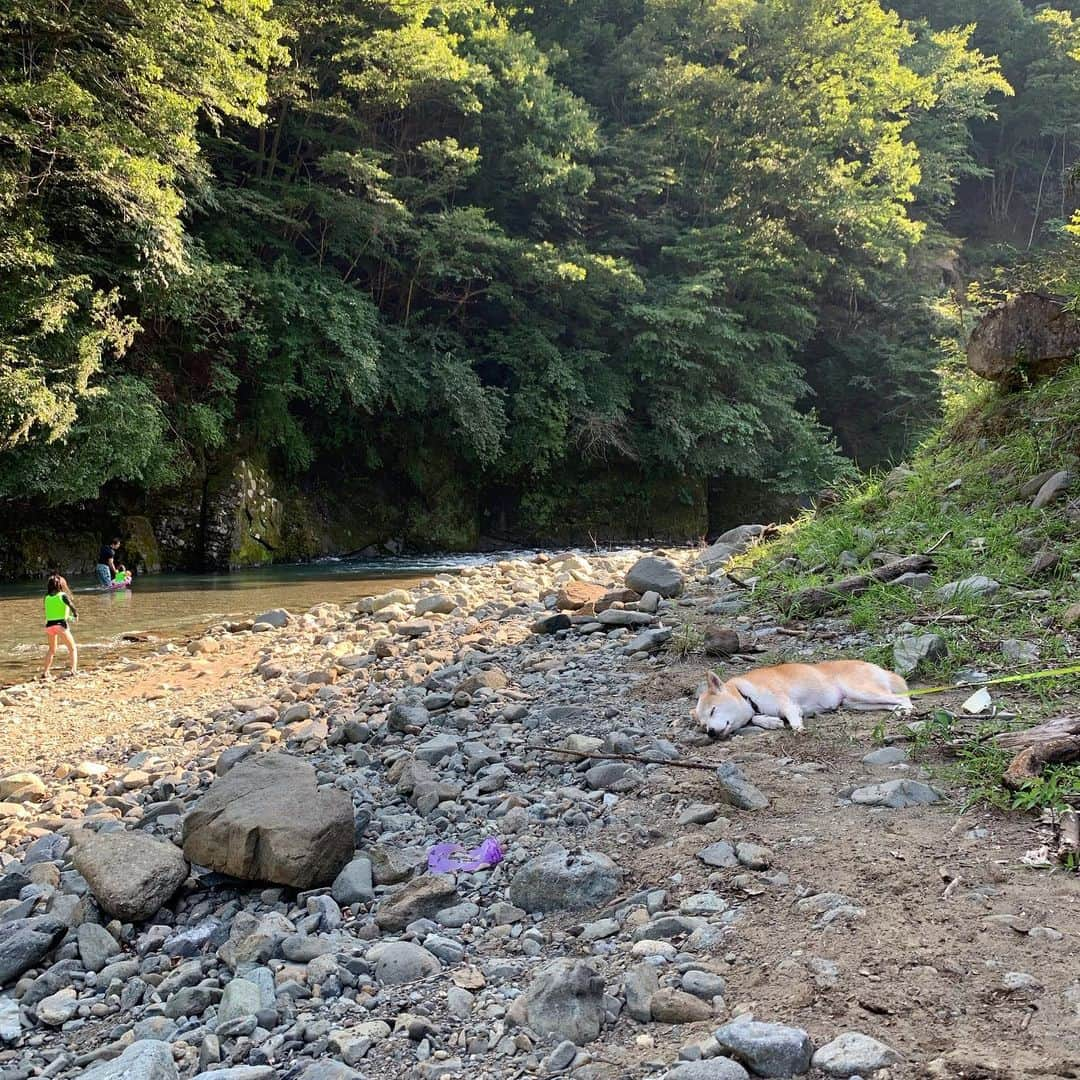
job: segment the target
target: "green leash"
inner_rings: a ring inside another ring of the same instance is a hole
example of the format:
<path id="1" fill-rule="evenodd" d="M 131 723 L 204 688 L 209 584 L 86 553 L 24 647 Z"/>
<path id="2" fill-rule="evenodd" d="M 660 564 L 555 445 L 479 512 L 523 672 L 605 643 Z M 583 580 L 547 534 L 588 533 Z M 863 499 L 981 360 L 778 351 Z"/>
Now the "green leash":
<path id="1" fill-rule="evenodd" d="M 984 682 L 922 688 L 909 691 L 909 697 L 917 697 L 965 689 L 977 689 L 981 687 L 1003 684 L 1025 682 L 1074 674 L 1080 674 L 1080 662 L 1071 666 L 1029 673 L 999 677 Z"/>

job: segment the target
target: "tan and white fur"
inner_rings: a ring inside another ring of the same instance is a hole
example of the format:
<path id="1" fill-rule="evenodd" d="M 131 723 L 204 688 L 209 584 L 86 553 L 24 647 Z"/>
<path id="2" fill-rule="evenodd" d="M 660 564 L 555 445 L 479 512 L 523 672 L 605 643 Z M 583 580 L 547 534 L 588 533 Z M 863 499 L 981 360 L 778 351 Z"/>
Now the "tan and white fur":
<path id="1" fill-rule="evenodd" d="M 781 728 L 785 720 L 796 733 L 804 730 L 804 717 L 844 707 L 859 710 L 912 709 L 906 682 L 899 675 L 867 662 L 842 660 L 810 664 L 794 663 L 756 669 L 723 682 L 711 671 L 693 711 L 693 719 L 712 735 L 723 737 L 752 722 L 765 728 Z"/>

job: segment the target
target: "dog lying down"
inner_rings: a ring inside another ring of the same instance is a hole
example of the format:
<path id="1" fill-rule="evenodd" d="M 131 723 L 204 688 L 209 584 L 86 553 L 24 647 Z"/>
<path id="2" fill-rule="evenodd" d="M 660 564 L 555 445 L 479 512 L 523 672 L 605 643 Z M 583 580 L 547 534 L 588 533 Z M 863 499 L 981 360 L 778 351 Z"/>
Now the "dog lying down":
<path id="1" fill-rule="evenodd" d="M 804 717 L 845 707 L 860 710 L 898 709 L 909 712 L 912 707 L 906 683 L 901 676 L 868 662 L 840 660 L 811 664 L 794 663 L 756 669 L 723 682 L 711 671 L 693 711 L 693 719 L 712 735 L 723 738 L 749 723 L 768 729 L 782 728 L 785 720 L 796 733 L 804 730 Z"/>

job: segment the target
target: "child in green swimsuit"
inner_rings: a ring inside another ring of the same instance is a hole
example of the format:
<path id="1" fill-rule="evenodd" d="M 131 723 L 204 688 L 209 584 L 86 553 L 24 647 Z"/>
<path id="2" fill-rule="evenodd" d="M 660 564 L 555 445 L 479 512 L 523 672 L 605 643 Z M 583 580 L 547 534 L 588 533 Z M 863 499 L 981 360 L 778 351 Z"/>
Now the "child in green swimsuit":
<path id="1" fill-rule="evenodd" d="M 43 675 L 46 679 L 50 678 L 50 670 L 55 656 L 58 640 L 62 640 L 68 649 L 70 662 L 70 671 L 72 675 L 77 673 L 78 656 L 77 647 L 68 625 L 69 619 L 77 620 L 78 616 L 70 597 L 62 591 L 60 575 L 53 575 L 48 578 L 46 595 L 44 599 L 45 627 L 48 644 L 48 648 Z"/>

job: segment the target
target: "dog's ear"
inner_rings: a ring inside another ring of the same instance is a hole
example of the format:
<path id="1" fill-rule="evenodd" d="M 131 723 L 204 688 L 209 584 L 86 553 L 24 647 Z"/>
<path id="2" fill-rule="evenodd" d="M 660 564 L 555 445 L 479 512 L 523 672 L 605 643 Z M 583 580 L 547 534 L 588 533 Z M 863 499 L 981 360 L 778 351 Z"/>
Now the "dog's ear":
<path id="1" fill-rule="evenodd" d="M 710 671 L 707 676 L 707 684 L 709 689 L 714 692 L 721 692 L 723 689 L 723 684 L 716 672 Z"/>

